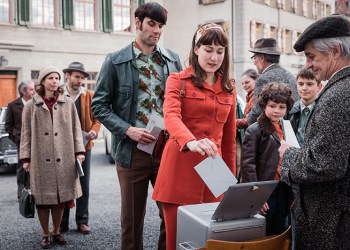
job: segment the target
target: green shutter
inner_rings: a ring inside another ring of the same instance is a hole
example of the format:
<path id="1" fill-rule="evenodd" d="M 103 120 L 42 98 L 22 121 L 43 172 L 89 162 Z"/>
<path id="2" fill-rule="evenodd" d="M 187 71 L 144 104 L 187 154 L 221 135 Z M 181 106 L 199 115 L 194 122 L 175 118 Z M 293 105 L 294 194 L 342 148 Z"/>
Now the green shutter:
<path id="1" fill-rule="evenodd" d="M 146 2 L 144 0 L 138 0 L 138 6 L 142 5 Z"/>
<path id="2" fill-rule="evenodd" d="M 66 29 L 70 29 L 72 28 L 74 24 L 73 15 L 73 0 L 62 0 L 62 4 L 63 14 L 62 18 L 63 20 L 63 28 Z"/>
<path id="3" fill-rule="evenodd" d="M 112 32 L 113 30 L 113 23 L 112 12 L 113 14 L 112 7 L 112 0 L 103 0 L 102 3 L 102 11 L 103 31 L 106 32 Z"/>
<path id="4" fill-rule="evenodd" d="M 30 1 L 28 0 L 18 0 L 18 24 L 23 25 L 25 25 L 29 23 L 30 19 Z"/>

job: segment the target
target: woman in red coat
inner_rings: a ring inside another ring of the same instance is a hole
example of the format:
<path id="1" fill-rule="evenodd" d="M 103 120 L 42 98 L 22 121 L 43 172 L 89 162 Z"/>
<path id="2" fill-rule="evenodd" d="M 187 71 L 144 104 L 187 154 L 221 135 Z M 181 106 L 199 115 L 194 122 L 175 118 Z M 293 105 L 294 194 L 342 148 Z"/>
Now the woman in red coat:
<path id="1" fill-rule="evenodd" d="M 189 61 L 190 66 L 179 73 L 174 73 L 169 76 L 166 85 L 166 94 L 163 109 L 165 126 L 170 134 L 170 138 L 167 143 L 164 150 L 156 183 L 153 194 L 153 199 L 161 202 L 166 226 L 166 250 L 176 249 L 176 236 L 177 208 L 181 205 L 216 202 L 222 198 L 215 198 L 195 170 L 195 166 L 209 156 L 213 157 L 217 154 L 221 155 L 225 162 L 234 174 L 236 170 L 235 160 L 236 154 L 236 95 L 234 81 L 229 79 L 230 63 L 228 47 L 228 38 L 222 27 L 215 24 L 206 24 L 197 31 L 193 38 Z M 185 83 L 185 95 L 181 97 L 180 92 L 182 83 Z"/>

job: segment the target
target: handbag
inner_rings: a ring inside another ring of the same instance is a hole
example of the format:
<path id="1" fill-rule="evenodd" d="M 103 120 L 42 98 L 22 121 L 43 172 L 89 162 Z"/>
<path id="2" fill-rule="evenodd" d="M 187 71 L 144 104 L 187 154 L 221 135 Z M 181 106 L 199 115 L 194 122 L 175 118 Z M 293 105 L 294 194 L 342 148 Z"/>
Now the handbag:
<path id="1" fill-rule="evenodd" d="M 170 136 L 169 132 L 165 129 L 161 131 L 159 135 L 156 143 L 152 154 L 153 158 L 157 159 L 161 159 L 165 146 Z M 181 86 L 179 94 L 182 102 L 183 98 L 185 97 L 186 83 L 184 79 L 182 79 L 181 84 Z"/>
<path id="2" fill-rule="evenodd" d="M 22 191 L 20 195 L 19 202 L 19 211 L 22 216 L 26 218 L 34 218 L 35 212 L 35 207 L 34 198 L 32 194 L 31 193 L 29 182 L 29 180 L 27 183 L 27 178 L 29 178 L 29 173 L 26 172 L 24 178 L 24 186 Z"/>

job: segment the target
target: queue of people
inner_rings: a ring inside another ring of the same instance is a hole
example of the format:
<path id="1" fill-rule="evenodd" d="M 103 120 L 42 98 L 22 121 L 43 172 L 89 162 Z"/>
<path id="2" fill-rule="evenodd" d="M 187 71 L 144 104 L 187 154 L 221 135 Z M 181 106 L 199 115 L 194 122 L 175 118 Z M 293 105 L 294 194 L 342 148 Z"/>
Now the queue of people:
<path id="1" fill-rule="evenodd" d="M 212 23 L 204 24 L 195 31 L 191 44 L 188 66 L 183 70 L 177 53 L 158 45 L 167 17 L 167 10 L 157 3 L 149 2 L 138 7 L 135 12 L 136 40 L 125 47 L 107 56 L 102 66 L 94 93 L 81 86 L 88 74 L 81 62 L 72 62 L 64 71 L 67 83 L 63 88 L 59 86 L 61 71 L 52 65 L 41 70 L 35 95 L 31 83 L 20 84 L 21 97 L 9 105 L 6 127 L 19 149 L 19 157 L 24 170 L 30 173 L 30 182 L 42 231 L 41 248 L 52 248 L 53 243 L 63 245 L 67 243 L 62 233 L 69 230 L 69 208 L 77 207 L 75 219 L 78 231 L 84 234 L 90 233 L 88 203 L 92 141 L 97 138 L 101 123 L 112 133 L 112 155 L 115 160 L 121 193 L 121 249 L 143 249 L 143 227 L 149 183 L 154 187 L 152 198 L 156 201 L 161 221 L 158 249 L 176 250 L 177 212 L 178 206 L 220 201 L 223 196 L 215 197 L 193 168 L 205 158 L 220 155 L 231 171 L 237 177 L 236 129 L 244 129 L 240 161 L 241 182 L 279 180 L 277 187 L 261 209 L 260 214 L 266 217 L 267 235 L 281 234 L 292 223 L 292 249 L 350 249 L 350 168 L 349 163 L 350 131 L 347 125 L 350 120 L 350 87 L 350 23 L 343 15 L 332 15 L 314 22 L 303 32 L 294 45 L 296 51 L 305 53 L 307 65 L 295 76 L 279 65 L 280 53 L 274 38 L 260 38 L 250 50 L 256 70 L 250 69 L 242 73 L 242 85 L 247 94 L 247 105 L 242 119 L 236 119 L 236 84 L 230 75 L 229 39 L 222 26 Z M 153 115 L 164 119 L 164 124 L 169 136 L 161 160 L 139 149 L 138 145 L 153 143 L 158 139 L 147 129 L 147 124 Z M 294 148 L 287 144 L 280 122 L 282 118 L 290 120 L 301 148 Z M 81 162 L 86 176 L 78 177 L 75 164 L 76 160 Z M 24 107 L 22 111 L 14 111 L 14 107 Z M 51 213 L 52 229 L 48 226 Z M 322 91 L 322 82 L 328 81 Z"/>

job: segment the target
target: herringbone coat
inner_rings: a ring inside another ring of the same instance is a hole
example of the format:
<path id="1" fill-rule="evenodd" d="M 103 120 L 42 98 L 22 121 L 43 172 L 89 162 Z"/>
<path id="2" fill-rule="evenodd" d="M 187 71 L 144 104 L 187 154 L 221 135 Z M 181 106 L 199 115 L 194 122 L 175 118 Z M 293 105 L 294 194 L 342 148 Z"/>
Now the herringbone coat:
<path id="1" fill-rule="evenodd" d="M 316 100 L 316 106 L 312 111 L 306 125 L 304 145 L 299 149 L 291 147 L 285 151 L 281 168 L 282 180 L 288 183 L 293 182 L 300 185 L 300 192 L 295 198 L 296 226 L 296 243 L 297 249 L 305 250 L 312 249 L 343 250 L 350 249 L 350 133 L 350 66 L 337 72 L 329 81 Z"/>
<path id="2" fill-rule="evenodd" d="M 31 189 L 35 199 L 35 203 L 39 205 L 48 205 L 73 200 L 81 196 L 82 194 L 80 183 L 75 165 L 75 154 L 79 152 L 85 152 L 84 146 L 82 140 L 82 133 L 79 118 L 73 101 L 69 98 L 63 95 L 59 96 L 57 101 L 53 106 L 51 119 L 50 111 L 39 94 L 35 94 L 32 100 L 28 101 L 23 109 L 20 154 L 20 159 L 30 159 L 30 179 Z"/>

